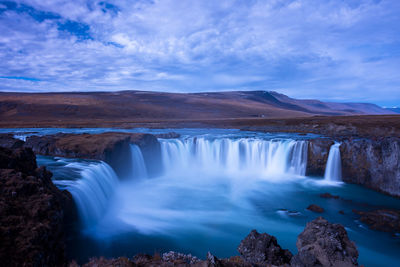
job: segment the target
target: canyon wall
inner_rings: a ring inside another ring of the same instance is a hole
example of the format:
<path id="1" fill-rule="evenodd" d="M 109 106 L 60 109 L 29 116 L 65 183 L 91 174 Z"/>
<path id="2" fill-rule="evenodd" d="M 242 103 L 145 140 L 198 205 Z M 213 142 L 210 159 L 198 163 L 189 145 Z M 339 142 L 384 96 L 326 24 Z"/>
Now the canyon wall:
<path id="1" fill-rule="evenodd" d="M 341 144 L 340 148 L 342 168 L 342 178 L 344 182 L 358 184 L 377 191 L 394 196 L 400 197 L 400 138 L 396 137 L 387 137 L 383 138 L 344 138 L 340 140 Z M 309 146 L 307 169 L 306 175 L 323 176 L 330 147 L 334 142 L 328 138 L 310 139 Z"/>

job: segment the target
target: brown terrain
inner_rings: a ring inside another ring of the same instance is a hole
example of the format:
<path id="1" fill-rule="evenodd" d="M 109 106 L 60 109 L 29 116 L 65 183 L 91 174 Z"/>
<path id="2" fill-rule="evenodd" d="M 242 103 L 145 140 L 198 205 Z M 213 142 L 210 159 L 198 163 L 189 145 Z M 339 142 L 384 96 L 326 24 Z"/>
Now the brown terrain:
<path id="1" fill-rule="evenodd" d="M 0 93 L 0 127 L 135 127 L 139 126 L 154 127 L 197 127 L 201 126 L 234 127 L 257 125 L 274 124 L 276 119 L 291 118 L 309 118 L 313 116 L 340 116 L 396 114 L 396 113 L 372 104 L 352 103 L 332 103 L 315 100 L 297 100 L 275 92 L 257 91 L 214 92 L 210 93 L 174 93 L 131 91 L 120 91 L 122 92 L 48 93 Z"/>

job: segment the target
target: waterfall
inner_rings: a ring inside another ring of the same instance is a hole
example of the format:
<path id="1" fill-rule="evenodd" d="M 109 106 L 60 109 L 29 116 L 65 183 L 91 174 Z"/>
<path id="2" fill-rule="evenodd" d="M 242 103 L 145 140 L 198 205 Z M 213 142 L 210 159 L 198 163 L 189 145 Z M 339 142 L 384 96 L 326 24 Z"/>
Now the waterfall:
<path id="1" fill-rule="evenodd" d="M 270 175 L 290 174 L 303 176 L 305 175 L 307 159 L 307 141 L 283 140 L 268 140 L 244 138 L 238 139 L 221 138 L 219 139 L 209 139 L 201 137 L 201 138 L 176 139 L 164 140 L 161 141 L 162 156 L 165 172 L 186 170 L 219 171 L 235 174 L 243 172 Z"/>
<path id="2" fill-rule="evenodd" d="M 340 143 L 334 143 L 330 148 L 330 149 L 325 172 L 324 179 L 328 181 L 341 181 L 341 162 L 340 151 L 339 146 L 340 148 Z"/>
<path id="3" fill-rule="evenodd" d="M 132 177 L 135 179 L 143 179 L 148 177 L 144 159 L 141 150 L 137 145 L 131 143 L 130 147 L 131 151 L 132 163 L 132 168 L 133 172 Z"/>
<path id="4" fill-rule="evenodd" d="M 55 181 L 56 184 L 62 186 L 69 191 L 72 195 L 76 204 L 80 218 L 85 228 L 95 225 L 104 214 L 115 189 L 119 182 L 117 176 L 111 167 L 106 162 L 90 163 L 91 164 L 75 162 L 77 163 L 70 163 L 64 167 L 76 169 L 80 172 L 81 179 L 75 180 L 61 180 Z"/>

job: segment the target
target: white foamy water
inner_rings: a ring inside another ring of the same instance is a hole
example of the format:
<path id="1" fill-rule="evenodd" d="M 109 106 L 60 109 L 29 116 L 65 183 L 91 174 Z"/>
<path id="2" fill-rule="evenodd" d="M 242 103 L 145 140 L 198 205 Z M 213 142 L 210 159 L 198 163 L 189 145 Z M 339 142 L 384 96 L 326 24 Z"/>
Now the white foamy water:
<path id="1" fill-rule="evenodd" d="M 334 143 L 330 148 L 329 154 L 327 162 L 326 167 L 324 178 L 326 181 L 335 182 L 339 182 L 342 180 L 341 169 L 341 160 L 340 151 L 339 146 L 340 148 L 340 143 Z"/>

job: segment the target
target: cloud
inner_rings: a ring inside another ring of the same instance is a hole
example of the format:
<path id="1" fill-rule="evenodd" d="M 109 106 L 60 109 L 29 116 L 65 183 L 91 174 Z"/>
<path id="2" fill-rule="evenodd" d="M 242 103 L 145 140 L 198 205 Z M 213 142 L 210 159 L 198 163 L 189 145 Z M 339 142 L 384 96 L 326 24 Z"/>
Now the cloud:
<path id="1" fill-rule="evenodd" d="M 130 89 L 192 92 L 222 90 L 276 90 L 294 97 L 344 101 L 366 101 L 390 105 L 400 102 L 400 78 L 397 71 L 400 67 L 400 1 L 359 0 L 339 1 L 298 0 L 244 1 L 185 1 L 171 0 L 107 1 L 85 0 L 66 1 L 60 0 L 21 0 L 0 2 L 0 77 L 29 77 L 38 81 L 32 82 L 15 79 L 1 79 L 0 90 L 31 91 L 122 90 Z"/>

